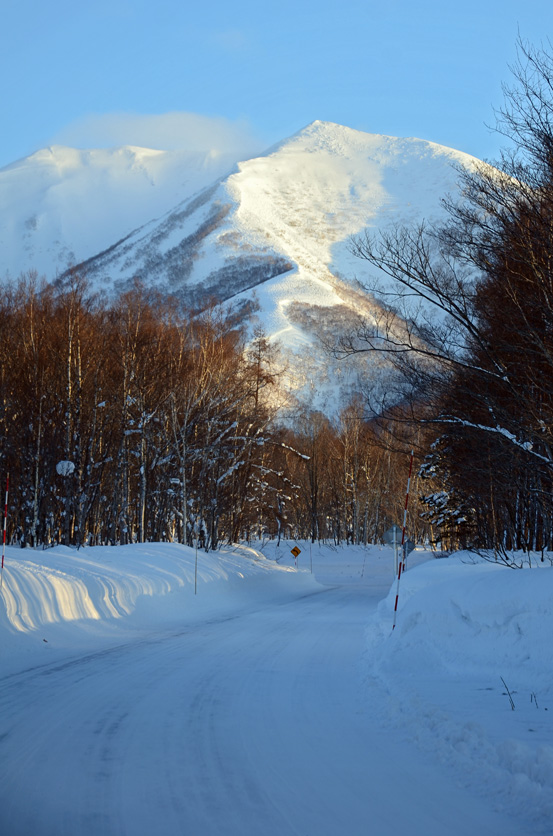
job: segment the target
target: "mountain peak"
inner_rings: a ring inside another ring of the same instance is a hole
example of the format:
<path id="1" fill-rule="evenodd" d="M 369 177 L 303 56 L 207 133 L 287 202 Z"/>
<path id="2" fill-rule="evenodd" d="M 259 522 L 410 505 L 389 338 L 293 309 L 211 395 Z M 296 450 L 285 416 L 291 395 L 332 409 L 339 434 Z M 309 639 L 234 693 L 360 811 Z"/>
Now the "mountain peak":
<path id="1" fill-rule="evenodd" d="M 457 164 L 470 164 L 471 157 L 426 141 L 367 133 L 318 119 L 266 152 L 231 167 L 229 159 L 174 151 L 158 151 L 129 146 L 114 149 L 80 150 L 57 146 L 45 148 L 11 168 L 0 170 L 0 244 L 6 269 L 14 276 L 33 268 L 51 280 L 71 266 L 80 264 L 93 286 L 112 296 L 130 286 L 135 278 L 198 308 L 208 299 L 232 300 L 247 311 L 259 305 L 259 318 L 268 336 L 277 339 L 293 355 L 301 356 L 301 364 L 290 363 L 304 388 L 328 373 L 329 360 L 310 348 L 320 334 L 330 334 L 372 310 L 370 298 L 362 289 L 369 267 L 351 255 L 350 237 L 365 230 L 441 217 L 441 197 L 456 190 Z"/>

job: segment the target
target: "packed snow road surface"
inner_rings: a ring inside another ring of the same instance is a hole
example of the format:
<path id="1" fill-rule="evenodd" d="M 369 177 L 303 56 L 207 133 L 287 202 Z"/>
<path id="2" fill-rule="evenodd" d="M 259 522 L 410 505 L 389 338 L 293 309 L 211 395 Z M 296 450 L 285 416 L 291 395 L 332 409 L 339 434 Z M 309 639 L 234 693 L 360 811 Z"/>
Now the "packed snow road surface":
<path id="1" fill-rule="evenodd" d="M 521 828 L 496 811 L 486 799 L 470 794 L 430 756 L 419 752 L 391 727 L 380 725 L 388 695 L 372 676 L 365 654 L 366 624 L 390 585 L 389 565 L 367 566 L 358 554 L 350 565 L 344 557 L 314 567 L 322 585 L 288 572 L 288 594 L 242 597 L 239 605 L 206 608 L 204 617 L 162 621 L 159 629 L 127 631 L 119 644 L 101 636 L 98 649 L 49 656 L 48 639 L 40 663 L 34 655 L 27 669 L 4 676 L 0 684 L 0 832 L 6 836 L 235 836 L 349 836 L 413 834 L 417 836 L 520 835 Z M 207 598 L 209 584 L 198 590 Z"/>

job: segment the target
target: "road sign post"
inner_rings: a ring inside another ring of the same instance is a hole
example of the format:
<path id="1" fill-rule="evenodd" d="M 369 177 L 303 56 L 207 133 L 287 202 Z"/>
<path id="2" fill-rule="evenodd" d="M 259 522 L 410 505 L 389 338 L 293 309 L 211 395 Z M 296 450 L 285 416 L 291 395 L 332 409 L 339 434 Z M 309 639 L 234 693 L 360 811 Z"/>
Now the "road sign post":
<path id="1" fill-rule="evenodd" d="M 384 542 L 393 546 L 394 554 L 394 577 L 398 575 L 399 559 L 398 555 L 399 553 L 399 546 L 401 539 L 401 534 L 402 530 L 399 525 L 394 524 L 391 528 L 387 530 L 383 536 Z"/>

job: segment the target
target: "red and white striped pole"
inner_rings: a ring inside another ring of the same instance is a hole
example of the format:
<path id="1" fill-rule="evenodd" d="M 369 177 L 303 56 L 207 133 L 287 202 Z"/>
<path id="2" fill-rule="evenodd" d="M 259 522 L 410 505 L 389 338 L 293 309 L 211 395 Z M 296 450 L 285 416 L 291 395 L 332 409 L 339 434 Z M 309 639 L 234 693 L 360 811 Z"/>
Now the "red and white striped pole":
<path id="1" fill-rule="evenodd" d="M 7 523 L 8 505 L 9 483 L 9 474 L 7 475 L 6 484 L 5 503 L 4 510 L 3 533 L 3 543 L 1 564 L 0 577 L 0 590 L 2 589 L 3 583 L 4 560 L 5 558 L 6 530 Z"/>
<path id="2" fill-rule="evenodd" d="M 407 484 L 407 489 L 405 499 L 403 526 L 402 532 L 401 547 L 402 554 L 398 566 L 398 572 L 396 594 L 394 609 L 394 617 L 392 631 L 395 629 L 396 623 L 400 581 L 402 572 L 405 570 L 405 539 L 407 516 L 407 511 L 409 499 L 410 487 L 414 455 L 414 451 L 412 449 L 411 453 L 408 479 Z"/>

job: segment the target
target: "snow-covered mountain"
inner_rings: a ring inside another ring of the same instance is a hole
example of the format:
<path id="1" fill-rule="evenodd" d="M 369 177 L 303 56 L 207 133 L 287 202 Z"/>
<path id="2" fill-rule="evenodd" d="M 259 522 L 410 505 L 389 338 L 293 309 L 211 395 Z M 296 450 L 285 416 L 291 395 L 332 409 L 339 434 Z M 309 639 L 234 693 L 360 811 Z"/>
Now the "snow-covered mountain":
<path id="1" fill-rule="evenodd" d="M 236 161 L 232 155 L 223 155 L 215 151 L 200 153 L 155 150 L 128 146 L 114 149 L 80 150 L 54 145 L 0 169 L 0 276 L 16 278 L 22 273 L 33 269 L 51 281 L 72 265 L 91 257 L 154 218 L 162 215 L 177 203 L 202 189 L 232 169 Z"/>
<path id="2" fill-rule="evenodd" d="M 121 292 L 138 276 L 146 286 L 155 286 L 196 307 L 213 297 L 242 304 L 255 300 L 263 328 L 303 363 L 292 388 L 304 387 L 309 380 L 316 390 L 325 381 L 351 387 L 351 373 L 318 361 L 320 350 L 311 351 L 316 335 L 341 328 L 355 317 L 371 310 L 372 302 L 359 285 L 368 278 L 368 265 L 351 255 L 349 238 L 365 229 L 435 217 L 442 213 L 441 199 L 456 189 L 457 166 L 473 166 L 475 159 L 460 152 L 418 139 L 402 139 L 364 133 L 331 123 L 315 122 L 260 156 L 234 165 L 231 159 L 129 148 L 106 151 L 79 151 L 51 147 L 0 171 L 0 237 L 5 267 L 13 275 L 32 267 L 52 279 L 70 265 L 80 264 L 93 284 L 107 294 Z"/>
<path id="3" fill-rule="evenodd" d="M 86 261 L 86 273 L 95 281 L 109 287 L 123 288 L 135 276 L 199 305 L 206 295 L 227 299 L 257 290 L 270 332 L 285 337 L 287 343 L 303 342 L 305 329 L 294 327 L 302 309 L 313 305 L 329 307 L 348 305 L 350 292 L 358 287 L 356 278 L 364 279 L 363 265 L 349 253 L 349 238 L 363 229 L 433 216 L 441 212 L 440 199 L 455 188 L 457 175 L 453 164 L 471 164 L 471 157 L 426 141 L 371 135 L 330 123 L 316 122 L 261 156 L 238 164 L 237 171 L 180 202 L 166 214 L 140 228 L 102 254 Z"/>

